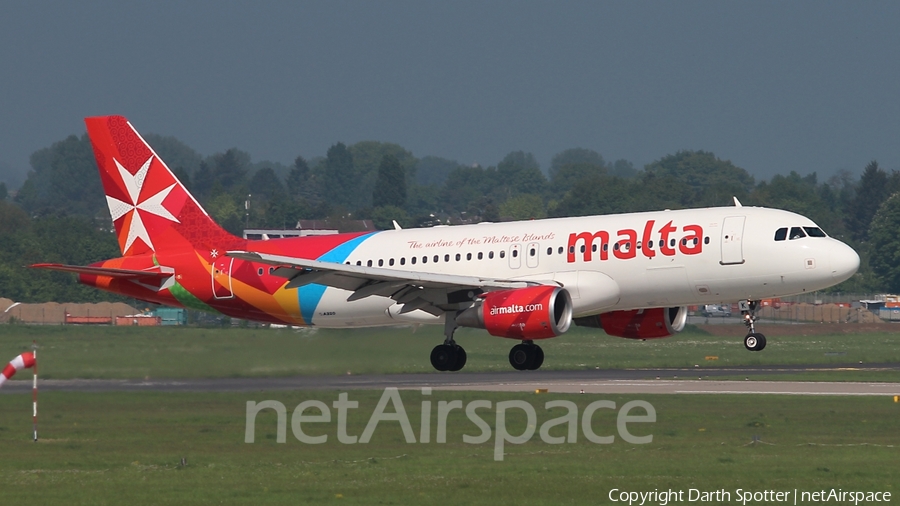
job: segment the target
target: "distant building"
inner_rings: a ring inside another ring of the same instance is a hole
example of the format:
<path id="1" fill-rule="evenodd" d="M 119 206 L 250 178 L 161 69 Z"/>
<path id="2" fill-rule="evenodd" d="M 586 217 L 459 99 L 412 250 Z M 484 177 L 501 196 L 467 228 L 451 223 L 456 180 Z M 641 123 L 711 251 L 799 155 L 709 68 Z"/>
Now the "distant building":
<path id="1" fill-rule="evenodd" d="M 281 238 L 329 235 L 340 233 L 353 232 L 376 231 L 373 220 L 329 219 L 325 220 L 299 220 L 295 229 L 244 229 L 242 238 L 254 240 L 264 240 Z"/>

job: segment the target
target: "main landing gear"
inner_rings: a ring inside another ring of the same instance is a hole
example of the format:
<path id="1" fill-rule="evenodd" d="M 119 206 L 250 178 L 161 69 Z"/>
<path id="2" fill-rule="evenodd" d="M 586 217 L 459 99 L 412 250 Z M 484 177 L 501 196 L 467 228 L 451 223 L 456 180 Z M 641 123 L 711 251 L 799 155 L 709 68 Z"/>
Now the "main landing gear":
<path id="1" fill-rule="evenodd" d="M 739 304 L 741 311 L 743 321 L 749 332 L 744 339 L 745 348 L 750 351 L 760 351 L 764 349 L 766 345 L 766 339 L 764 335 L 755 331 L 755 321 L 759 318 L 756 314 L 758 307 L 758 301 L 753 301 L 741 300 Z"/>
<path id="2" fill-rule="evenodd" d="M 456 343 L 453 337 L 455 331 L 458 327 L 456 323 L 456 312 L 450 311 L 445 314 L 445 324 L 444 328 L 445 340 L 443 344 L 438 345 L 432 350 L 430 358 L 434 368 L 439 371 L 448 371 L 455 372 L 460 370 L 466 365 L 467 355 L 463 347 Z M 541 367 L 544 360 L 544 354 L 541 348 L 530 340 L 523 340 L 521 344 L 515 345 L 509 353 L 509 363 L 517 370 L 536 370 Z"/>
<path id="3" fill-rule="evenodd" d="M 513 368 L 517 370 L 537 370 L 542 365 L 544 358 L 544 354 L 540 346 L 536 345 L 531 340 L 524 340 L 522 343 L 515 346 L 511 350 L 509 356 L 509 361 Z"/>
<path id="4" fill-rule="evenodd" d="M 457 327 L 456 322 L 456 311 L 450 311 L 445 314 L 445 324 L 444 329 L 445 339 L 444 343 L 437 346 L 432 350 L 430 358 L 434 368 L 439 371 L 450 371 L 455 372 L 460 370 L 466 365 L 467 355 L 464 349 L 454 341 L 453 335 Z"/>

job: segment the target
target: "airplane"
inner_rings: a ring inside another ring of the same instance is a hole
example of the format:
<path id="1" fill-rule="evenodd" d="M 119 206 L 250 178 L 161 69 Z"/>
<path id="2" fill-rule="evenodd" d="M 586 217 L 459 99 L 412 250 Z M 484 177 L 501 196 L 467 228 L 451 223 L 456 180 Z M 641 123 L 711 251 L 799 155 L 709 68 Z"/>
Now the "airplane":
<path id="1" fill-rule="evenodd" d="M 516 370 L 537 370 L 545 359 L 538 341 L 563 335 L 573 324 L 601 329 L 611 336 L 635 339 L 664 338 L 683 330 L 689 306 L 738 301 L 748 332 L 743 341 L 747 350 L 760 351 L 767 345 L 765 336 L 754 329 L 760 300 L 821 290 L 850 278 L 859 268 L 859 256 L 851 247 L 827 235 L 809 218 L 784 210 L 742 206 L 735 197 L 734 206 L 409 229 L 261 240 L 244 240 L 225 231 L 207 213 L 125 117 L 107 116 L 85 118 L 122 256 L 85 266 L 42 263 L 30 267 L 78 273 L 80 283 L 148 302 L 203 311 L 265 323 L 334 328 L 443 324 L 444 341 L 433 348 L 430 362 L 439 371 L 460 371 L 466 363 L 466 351 L 453 338 L 459 326 L 484 329 L 491 335 L 521 341 L 510 350 L 509 362 Z"/>

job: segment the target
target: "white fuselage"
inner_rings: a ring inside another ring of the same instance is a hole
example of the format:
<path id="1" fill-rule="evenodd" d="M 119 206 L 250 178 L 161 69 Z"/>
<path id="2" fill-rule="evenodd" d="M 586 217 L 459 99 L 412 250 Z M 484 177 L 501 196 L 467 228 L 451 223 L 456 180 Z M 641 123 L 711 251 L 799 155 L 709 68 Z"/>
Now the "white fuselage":
<path id="1" fill-rule="evenodd" d="M 351 251 L 343 262 L 406 271 L 465 275 L 495 279 L 528 280 L 559 283 L 571 293 L 575 317 L 615 310 L 692 305 L 787 296 L 826 288 L 849 278 L 858 269 L 859 257 L 850 247 L 833 238 L 808 236 L 775 240 L 778 229 L 819 229 L 810 219 L 791 212 L 757 207 L 724 207 L 583 217 L 384 231 L 369 236 Z M 316 306 L 312 324 L 324 327 L 388 325 L 405 322 L 438 323 L 443 319 L 419 310 L 401 315 L 391 298 L 373 297 L 347 303 L 350 292 L 335 288 L 327 288 Z"/>

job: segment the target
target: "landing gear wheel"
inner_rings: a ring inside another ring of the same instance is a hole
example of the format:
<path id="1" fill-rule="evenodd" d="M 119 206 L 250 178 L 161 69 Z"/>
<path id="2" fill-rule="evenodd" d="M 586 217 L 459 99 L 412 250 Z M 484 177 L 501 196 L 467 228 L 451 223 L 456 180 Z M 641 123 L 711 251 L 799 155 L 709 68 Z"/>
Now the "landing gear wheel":
<path id="1" fill-rule="evenodd" d="M 540 368 L 544 360 L 544 354 L 542 349 L 539 346 L 535 345 L 533 347 L 534 357 L 534 361 L 528 369 L 531 370 L 536 370 Z"/>
<path id="2" fill-rule="evenodd" d="M 452 345 L 442 344 L 434 348 L 431 353 L 431 362 L 434 368 L 439 371 L 447 371 L 456 365 L 457 359 L 457 350 Z"/>
<path id="3" fill-rule="evenodd" d="M 447 370 L 454 372 L 461 370 L 465 366 L 467 359 L 467 354 L 463 347 L 457 345 L 455 348 L 456 358 L 454 365 Z"/>
<path id="4" fill-rule="evenodd" d="M 765 348 L 766 344 L 766 339 L 764 335 L 759 333 L 750 333 L 745 337 L 744 342 L 745 348 L 750 351 L 760 351 Z"/>
<path id="5" fill-rule="evenodd" d="M 511 349 L 509 356 L 510 365 L 517 370 L 526 370 L 531 369 L 535 361 L 536 355 L 533 349 L 535 345 L 519 344 Z"/>
<path id="6" fill-rule="evenodd" d="M 766 346 L 766 337 L 762 334 L 757 333 L 757 337 L 758 342 L 754 351 L 759 351 L 763 350 Z"/>

